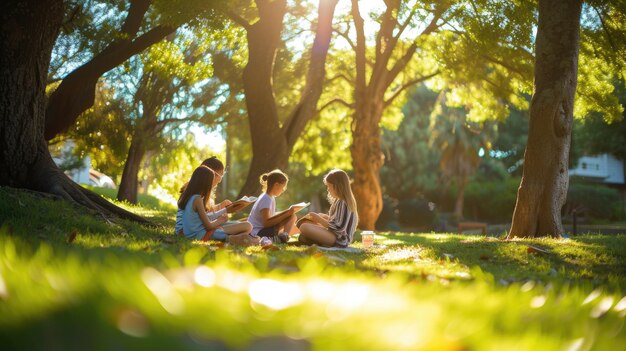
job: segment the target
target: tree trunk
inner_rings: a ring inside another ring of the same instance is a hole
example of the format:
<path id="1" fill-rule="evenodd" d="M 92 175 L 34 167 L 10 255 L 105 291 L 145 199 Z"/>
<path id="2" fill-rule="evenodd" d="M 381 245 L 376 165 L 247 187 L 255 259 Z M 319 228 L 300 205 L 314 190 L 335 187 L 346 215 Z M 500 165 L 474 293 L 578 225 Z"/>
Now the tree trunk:
<path id="1" fill-rule="evenodd" d="M 308 122 L 317 112 L 317 104 L 321 95 L 325 74 L 325 64 L 332 33 L 332 20 L 338 0 L 320 1 L 318 12 L 318 22 L 309 65 L 306 84 L 302 92 L 300 100 L 282 127 L 280 125 L 273 92 L 272 79 L 276 51 L 280 43 L 280 36 L 283 26 L 283 18 L 286 12 L 286 2 L 282 0 L 270 4 L 258 0 L 260 20 L 253 25 L 246 26 L 249 54 L 248 64 L 244 70 L 243 77 L 252 143 L 253 153 L 250 169 L 245 183 L 238 196 L 256 194 L 260 191 L 259 176 L 275 168 L 285 169 L 288 165 L 288 159 L 295 144 Z"/>
<path id="2" fill-rule="evenodd" d="M 522 180 L 519 188 L 510 231 L 507 238 L 518 237 L 562 236 L 563 232 L 561 217 L 561 210 L 566 198 L 568 186 L 568 159 L 570 147 L 573 116 L 574 98 L 576 89 L 579 42 L 579 31 L 582 2 L 578 0 L 564 1 L 555 1 L 539 0 L 539 19 L 535 52 L 536 57 L 534 94 L 531 103 L 529 131 L 525 154 Z"/>
<path id="3" fill-rule="evenodd" d="M 41 192 L 50 193 L 97 211 L 104 216 L 115 215 L 142 222 L 149 223 L 145 219 L 115 206 L 99 196 L 73 183 L 54 163 L 47 148 L 44 133 L 45 85 L 52 48 L 63 17 L 63 0 L 24 0 L 4 2 L 0 11 L 0 21 L 3 27 L 0 37 L 0 121 L 0 185 L 25 188 Z"/>
<path id="4" fill-rule="evenodd" d="M 326 75 L 325 64 L 331 39 L 332 29 L 332 21 L 338 0 L 322 0 L 319 2 L 318 15 L 318 20 L 314 42 L 311 51 L 311 55 L 306 84 L 301 94 L 300 101 L 285 124 L 283 128 L 285 132 L 290 153 L 309 120 L 311 120 L 317 113 L 317 104 L 322 93 L 324 80 Z"/>
<path id="5" fill-rule="evenodd" d="M 283 28 L 283 20 L 286 10 L 286 0 L 279 0 L 272 3 L 266 3 L 258 1 L 260 19 L 254 24 L 247 28 L 248 56 L 248 62 L 243 72 L 243 81 L 253 152 L 249 173 L 240 194 L 247 195 L 256 194 L 260 191 L 259 176 L 275 168 L 286 168 L 288 156 L 286 139 L 279 126 L 277 109 L 273 93 L 272 77 L 276 52 L 281 40 L 280 36 Z"/>
<path id="6" fill-rule="evenodd" d="M 146 148 L 144 144 L 143 135 L 139 133 L 135 133 L 133 136 L 124 168 L 118 191 L 117 198 L 120 201 L 127 201 L 133 204 L 137 204 L 138 184 L 139 186 L 138 175 L 142 161 L 146 152 Z"/>
<path id="7" fill-rule="evenodd" d="M 354 182 L 352 186 L 357 205 L 359 216 L 359 228 L 369 230 L 374 229 L 376 221 L 382 210 L 382 193 L 380 185 L 379 172 L 385 160 L 381 150 L 381 139 L 379 123 L 382 113 L 382 100 L 369 99 L 363 99 L 363 105 L 357 105 L 354 118 L 353 142 L 350 149 L 354 174 Z"/>
<path id="8" fill-rule="evenodd" d="M 467 182 L 467 176 L 461 176 L 457 178 L 458 190 L 454 213 L 454 218 L 458 221 L 464 220 L 463 219 L 464 196 L 465 189 Z"/>
<path id="9" fill-rule="evenodd" d="M 131 2 L 128 15 L 122 29 L 123 37 L 113 42 L 88 62 L 79 67 L 66 76 L 58 87 L 52 94 L 47 105 L 45 121 L 45 140 L 50 140 L 73 125 L 80 114 L 94 105 L 96 85 L 99 78 L 105 73 L 121 64 L 131 57 L 158 42 L 177 29 L 173 27 L 158 26 L 136 38 L 136 36 L 151 1 L 147 0 L 136 0 Z"/>

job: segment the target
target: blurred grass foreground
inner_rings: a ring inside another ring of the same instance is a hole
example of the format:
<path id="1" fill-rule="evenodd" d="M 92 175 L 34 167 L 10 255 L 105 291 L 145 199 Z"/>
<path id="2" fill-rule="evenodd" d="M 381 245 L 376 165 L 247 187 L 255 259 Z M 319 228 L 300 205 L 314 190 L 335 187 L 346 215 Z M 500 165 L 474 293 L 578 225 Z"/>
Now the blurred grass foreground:
<path id="1" fill-rule="evenodd" d="M 360 242 L 354 243 L 355 253 L 279 244 L 278 250 L 265 251 L 258 247 L 239 248 L 212 242 L 200 243 L 173 236 L 174 209 L 163 206 L 129 208 L 163 226 L 149 228 L 126 222 L 112 224 L 59 201 L 40 197 L 9 188 L 0 188 L 0 349 L 5 350 L 421 350 L 625 350 L 626 340 L 626 236 L 589 235 L 559 240 L 551 239 L 504 241 L 497 238 L 467 235 L 424 233 L 378 233 L 373 249 L 363 250 Z"/>

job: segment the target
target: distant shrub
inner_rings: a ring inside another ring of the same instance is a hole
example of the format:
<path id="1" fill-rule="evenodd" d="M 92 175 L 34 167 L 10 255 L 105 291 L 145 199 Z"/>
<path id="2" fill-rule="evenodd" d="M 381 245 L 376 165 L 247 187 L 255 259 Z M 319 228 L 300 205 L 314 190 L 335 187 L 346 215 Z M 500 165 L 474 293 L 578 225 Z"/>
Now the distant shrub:
<path id="1" fill-rule="evenodd" d="M 396 208 L 396 200 L 393 199 L 387 196 L 383 196 L 383 207 L 382 211 L 377 220 L 375 227 L 380 230 L 383 229 L 390 230 L 389 226 L 397 221 Z M 394 226 L 397 227 L 397 224 Z"/>
<path id="2" fill-rule="evenodd" d="M 432 228 L 433 222 L 435 218 L 435 211 L 429 207 L 429 203 L 426 199 L 418 198 L 413 198 L 411 199 L 404 199 L 399 201 L 398 206 L 398 222 L 404 226 L 426 228 Z"/>
<path id="3" fill-rule="evenodd" d="M 567 201 L 563 209 L 563 215 L 568 218 L 572 216 L 572 211 L 576 209 L 578 215 L 592 219 L 618 219 L 614 217 L 620 212 L 615 210 L 621 206 L 620 195 L 616 189 L 612 189 L 600 184 L 587 184 L 576 181 L 570 183 L 568 191 Z"/>
<path id="4" fill-rule="evenodd" d="M 491 222 L 506 222 L 511 220 L 516 201 L 517 191 L 521 180 L 517 178 L 511 178 L 498 181 L 490 181 L 470 182 L 466 188 L 465 192 L 464 213 L 465 217 Z"/>

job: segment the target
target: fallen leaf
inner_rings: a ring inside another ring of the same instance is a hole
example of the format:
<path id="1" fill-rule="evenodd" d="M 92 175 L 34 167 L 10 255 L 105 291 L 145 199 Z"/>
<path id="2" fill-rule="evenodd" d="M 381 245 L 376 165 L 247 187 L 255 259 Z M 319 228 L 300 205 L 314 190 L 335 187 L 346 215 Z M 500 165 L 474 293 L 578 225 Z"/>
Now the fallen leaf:
<path id="1" fill-rule="evenodd" d="M 490 256 L 486 254 L 481 254 L 479 257 L 480 260 L 490 260 L 491 256 Z"/>
<path id="2" fill-rule="evenodd" d="M 549 254 L 550 252 L 549 250 L 543 249 L 539 247 L 530 245 L 527 245 L 527 251 L 528 253 L 541 254 Z"/>

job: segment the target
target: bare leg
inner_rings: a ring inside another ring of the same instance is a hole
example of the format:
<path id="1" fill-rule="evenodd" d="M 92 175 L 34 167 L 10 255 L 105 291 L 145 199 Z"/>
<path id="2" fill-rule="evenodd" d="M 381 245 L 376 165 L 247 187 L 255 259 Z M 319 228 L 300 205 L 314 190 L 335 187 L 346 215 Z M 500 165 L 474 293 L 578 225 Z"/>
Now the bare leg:
<path id="1" fill-rule="evenodd" d="M 245 221 L 247 222 L 242 222 L 233 224 L 223 225 L 222 228 L 228 235 L 246 234 L 250 233 L 252 229 L 252 225 L 249 222 Z"/>
<path id="2" fill-rule="evenodd" d="M 293 215 L 280 222 L 277 226 L 277 230 L 279 234 L 285 232 L 287 232 L 290 236 L 296 233 L 298 233 L 298 229 L 295 224 L 297 220 L 297 217 L 294 213 Z"/>
<path id="3" fill-rule="evenodd" d="M 318 225 L 307 223 L 303 223 L 300 228 L 300 241 L 304 243 L 312 243 L 317 244 L 321 246 L 325 246 L 329 247 L 334 245 L 336 241 L 336 237 L 335 234 L 322 227 Z"/>
<path id="4" fill-rule="evenodd" d="M 294 214 L 290 216 L 286 224 L 285 223 L 284 231 L 288 233 L 290 236 L 299 232 L 299 230 L 295 224 L 297 220 L 297 216 Z"/>

